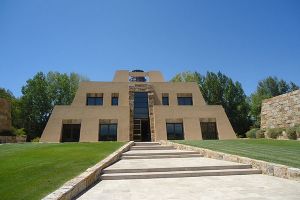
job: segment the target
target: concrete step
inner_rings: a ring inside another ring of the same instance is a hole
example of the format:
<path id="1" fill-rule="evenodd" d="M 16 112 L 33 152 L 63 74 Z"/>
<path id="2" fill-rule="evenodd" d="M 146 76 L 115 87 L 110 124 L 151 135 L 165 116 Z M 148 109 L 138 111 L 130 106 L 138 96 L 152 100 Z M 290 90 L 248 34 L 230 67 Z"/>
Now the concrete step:
<path id="1" fill-rule="evenodd" d="M 221 170 L 210 170 L 190 171 L 182 171 L 162 172 L 157 172 L 137 173 L 121 173 L 103 174 L 100 179 L 103 180 L 114 180 L 133 179 L 143 179 L 164 178 L 172 178 L 187 177 L 191 177 L 212 176 L 217 176 L 238 175 L 260 174 L 261 174 L 261 170 L 253 169 L 225 169 Z"/>
<path id="2" fill-rule="evenodd" d="M 152 159 L 169 158 L 181 158 L 198 157 L 203 157 L 203 155 L 201 155 L 197 153 L 198 154 L 187 154 L 179 155 L 181 154 L 169 155 L 150 155 L 134 156 L 130 156 L 124 155 L 120 158 L 123 159 Z"/>
<path id="3" fill-rule="evenodd" d="M 195 154 L 199 154 L 199 152 L 189 151 L 175 151 L 177 150 L 161 151 L 151 152 L 151 150 L 147 152 L 143 151 L 144 152 L 140 152 L 135 150 L 136 151 L 131 151 L 121 154 L 124 156 L 142 156 L 159 155 L 178 155 Z M 153 149 L 152 151 L 154 151 Z"/>
<path id="4" fill-rule="evenodd" d="M 142 168 L 128 169 L 104 169 L 103 172 L 104 174 L 117 173 L 135 173 L 154 172 L 162 172 L 181 171 L 192 171 L 211 170 L 232 169 L 250 169 L 253 167 L 250 165 L 245 165 L 241 164 L 243 165 L 233 165 L 207 166 L 186 167 L 173 167 L 155 168 L 148 168 L 140 169 Z"/>
<path id="5" fill-rule="evenodd" d="M 146 146 L 157 145 L 161 145 L 157 142 L 134 142 L 134 145 L 137 146 Z"/>
<path id="6" fill-rule="evenodd" d="M 167 150 L 174 149 L 174 147 L 172 146 L 166 146 L 154 145 L 152 146 L 133 146 L 132 145 L 131 150 Z"/>

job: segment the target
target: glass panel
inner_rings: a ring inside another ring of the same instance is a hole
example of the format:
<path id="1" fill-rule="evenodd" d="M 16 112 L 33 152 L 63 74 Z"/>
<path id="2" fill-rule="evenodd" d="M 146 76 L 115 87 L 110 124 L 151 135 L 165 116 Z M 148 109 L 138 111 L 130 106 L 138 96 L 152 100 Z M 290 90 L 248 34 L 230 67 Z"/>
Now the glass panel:
<path id="1" fill-rule="evenodd" d="M 168 123 L 166 124 L 167 132 L 167 139 L 170 140 L 182 140 L 184 139 L 183 128 L 183 124 L 181 123 Z"/>
<path id="2" fill-rule="evenodd" d="M 202 138 L 204 140 L 217 140 L 218 138 L 218 134 L 216 124 L 216 122 L 201 122 L 200 125 L 201 126 Z"/>
<path id="3" fill-rule="evenodd" d="M 178 105 L 193 105 L 192 97 L 177 97 L 178 103 Z"/>
<path id="4" fill-rule="evenodd" d="M 162 97 L 162 104 L 165 105 L 169 105 L 169 98 L 167 97 Z"/>
<path id="5" fill-rule="evenodd" d="M 99 141 L 116 141 L 117 139 L 117 124 L 100 124 Z"/>
<path id="6" fill-rule="evenodd" d="M 103 98 L 101 97 L 87 97 L 87 105 L 103 105 Z"/>
<path id="7" fill-rule="evenodd" d="M 112 105 L 118 105 L 118 97 L 112 97 L 112 103 L 111 101 Z"/>
<path id="8" fill-rule="evenodd" d="M 79 142 L 80 134 L 80 129 L 81 125 L 79 124 L 63 124 L 62 131 L 62 137 L 61 141 L 64 142 Z"/>

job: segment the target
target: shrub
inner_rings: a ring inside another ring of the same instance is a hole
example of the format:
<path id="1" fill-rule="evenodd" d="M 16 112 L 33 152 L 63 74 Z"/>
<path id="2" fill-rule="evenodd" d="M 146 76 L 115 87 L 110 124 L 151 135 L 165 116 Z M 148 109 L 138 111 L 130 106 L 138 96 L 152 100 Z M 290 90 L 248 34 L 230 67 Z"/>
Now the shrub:
<path id="1" fill-rule="evenodd" d="M 32 138 L 31 142 L 39 142 L 40 138 L 41 137 L 37 137 L 33 139 Z"/>
<path id="2" fill-rule="evenodd" d="M 286 129 L 287 137 L 290 139 L 296 140 L 297 138 L 296 128 L 294 127 L 290 127 L 292 128 L 288 128 Z"/>
<path id="3" fill-rule="evenodd" d="M 270 128 L 272 129 L 268 129 L 267 132 L 268 137 L 271 138 L 275 139 L 279 136 L 282 135 L 283 129 L 281 128 Z"/>
<path id="4" fill-rule="evenodd" d="M 260 130 L 257 130 L 256 133 L 256 138 L 259 139 L 261 138 L 265 138 L 264 132 Z"/>
<path id="5" fill-rule="evenodd" d="M 24 128 L 19 128 L 21 129 L 15 129 L 14 133 L 16 134 L 14 135 L 21 136 L 26 135 L 26 131 L 25 133 Z"/>
<path id="6" fill-rule="evenodd" d="M 260 129 L 256 128 L 254 128 L 252 129 L 247 132 L 246 133 L 247 138 L 256 138 L 256 132 Z"/>
<path id="7" fill-rule="evenodd" d="M 297 136 L 300 137 L 300 125 L 296 125 L 295 127 Z"/>

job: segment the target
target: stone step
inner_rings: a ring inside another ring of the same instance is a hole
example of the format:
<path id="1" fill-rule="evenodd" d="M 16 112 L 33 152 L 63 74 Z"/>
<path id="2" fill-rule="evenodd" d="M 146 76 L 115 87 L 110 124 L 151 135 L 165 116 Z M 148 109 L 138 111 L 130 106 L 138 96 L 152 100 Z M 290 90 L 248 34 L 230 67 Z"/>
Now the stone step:
<path id="1" fill-rule="evenodd" d="M 133 146 L 132 145 L 131 150 L 167 150 L 174 149 L 174 147 L 172 146 L 166 146 L 154 145 L 152 146 Z"/>
<path id="2" fill-rule="evenodd" d="M 189 151 L 175 151 L 177 150 L 172 151 L 168 150 L 170 151 L 150 152 L 152 151 L 145 152 L 146 151 L 141 152 L 137 151 L 131 151 L 121 154 L 124 156 L 142 156 L 159 155 L 178 155 L 195 154 L 199 154 L 199 152 Z M 151 150 L 153 151 L 155 150 Z"/>
<path id="3" fill-rule="evenodd" d="M 134 142 L 134 145 L 137 146 L 147 146 L 156 145 L 160 145 L 160 143 L 156 142 Z"/>
<path id="4" fill-rule="evenodd" d="M 157 172 L 137 173 L 119 173 L 105 174 L 101 175 L 100 179 L 103 180 L 114 180 L 133 179 L 143 179 L 164 178 L 172 178 L 187 177 L 191 177 L 212 176 L 217 176 L 238 175 L 243 175 L 258 174 L 262 174 L 261 170 L 253 169 L 224 169 L 222 170 L 210 170 L 190 171 L 182 171 L 162 172 Z"/>
<path id="5" fill-rule="evenodd" d="M 207 166 L 186 167 L 174 167 L 156 168 L 147 168 L 123 169 L 104 169 L 103 172 L 104 174 L 115 173 L 135 173 L 154 172 L 162 172 L 181 171 L 192 171 L 211 170 L 232 169 L 250 169 L 253 167 L 250 165 L 246 165 L 240 164 L 242 165 L 233 165 Z"/>
<path id="6" fill-rule="evenodd" d="M 139 156 L 130 156 L 124 155 L 120 158 L 123 159 L 152 159 L 169 158 L 181 158 L 198 157 L 203 157 L 203 155 L 201 155 L 197 153 L 198 154 L 187 154 L 179 155 L 181 154 L 177 155 L 149 155 L 145 156 L 147 155 Z"/>

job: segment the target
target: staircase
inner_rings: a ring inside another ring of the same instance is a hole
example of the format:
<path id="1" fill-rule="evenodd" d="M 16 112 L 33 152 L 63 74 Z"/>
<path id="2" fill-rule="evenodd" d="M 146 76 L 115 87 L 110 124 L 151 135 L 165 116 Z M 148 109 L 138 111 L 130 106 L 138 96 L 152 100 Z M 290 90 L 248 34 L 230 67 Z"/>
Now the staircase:
<path id="1" fill-rule="evenodd" d="M 242 175 L 257 174 L 261 174 L 261 170 L 254 169 L 249 165 L 218 160 L 207 158 L 205 158 L 197 152 L 191 151 L 186 151 L 174 149 L 172 146 L 163 146 L 155 142 L 135 142 L 135 145 L 131 147 L 130 151 L 123 153 L 121 160 L 103 170 L 101 177 L 102 180 L 111 180 L 134 179 L 170 178 L 187 177 L 216 176 Z"/>

